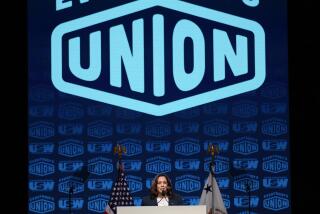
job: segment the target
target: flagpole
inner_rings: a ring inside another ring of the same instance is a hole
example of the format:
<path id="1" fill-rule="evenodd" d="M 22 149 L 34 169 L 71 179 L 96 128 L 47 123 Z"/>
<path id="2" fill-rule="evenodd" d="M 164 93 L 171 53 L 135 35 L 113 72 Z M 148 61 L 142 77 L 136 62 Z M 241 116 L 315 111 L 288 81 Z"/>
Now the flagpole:
<path id="1" fill-rule="evenodd" d="M 211 176 L 212 192 L 212 203 L 211 214 L 214 214 L 215 209 L 214 196 L 214 159 L 215 153 L 218 153 L 218 148 L 213 145 L 210 145 L 208 149 L 209 153 L 210 151 L 211 157 L 210 168 L 210 172 L 212 176 Z"/>
<path id="2" fill-rule="evenodd" d="M 122 166 L 122 161 L 121 163 L 122 158 L 122 154 L 125 153 L 126 153 L 126 147 L 124 146 L 122 146 L 118 144 L 114 147 L 114 155 L 118 155 L 118 159 L 117 168 L 118 170 L 123 168 L 121 168 Z"/>
<path id="3" fill-rule="evenodd" d="M 118 158 L 117 168 L 118 170 L 118 175 L 115 182 L 113 184 L 111 195 L 111 197 L 107 204 L 107 206 L 105 209 L 104 214 L 117 214 L 117 207 L 120 206 L 133 206 L 134 204 L 132 196 L 130 195 L 129 186 L 125 178 L 124 171 L 124 167 L 121 162 L 122 158 L 122 155 L 127 152 L 125 146 L 122 146 L 118 144 L 113 148 L 114 155 L 119 157 Z"/>

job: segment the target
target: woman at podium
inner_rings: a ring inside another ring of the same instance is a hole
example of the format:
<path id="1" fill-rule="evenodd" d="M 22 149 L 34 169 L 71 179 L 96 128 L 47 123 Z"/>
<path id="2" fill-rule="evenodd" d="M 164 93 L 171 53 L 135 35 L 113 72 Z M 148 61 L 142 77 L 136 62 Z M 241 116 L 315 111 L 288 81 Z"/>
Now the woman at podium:
<path id="1" fill-rule="evenodd" d="M 173 192 L 172 184 L 169 177 L 164 174 L 160 174 L 155 177 L 155 178 L 152 183 L 150 190 L 150 195 L 143 197 L 142 204 L 140 205 L 145 206 L 168 206 L 183 205 L 183 202 L 181 196 Z"/>

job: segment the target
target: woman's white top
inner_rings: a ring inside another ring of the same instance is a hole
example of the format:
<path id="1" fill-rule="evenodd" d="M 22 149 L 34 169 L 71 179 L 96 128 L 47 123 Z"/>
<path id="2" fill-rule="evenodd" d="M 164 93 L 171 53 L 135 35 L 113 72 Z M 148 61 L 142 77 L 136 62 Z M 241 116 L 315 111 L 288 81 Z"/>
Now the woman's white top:
<path id="1" fill-rule="evenodd" d="M 157 197 L 157 202 L 158 206 L 169 206 L 169 201 L 168 197 Z"/>

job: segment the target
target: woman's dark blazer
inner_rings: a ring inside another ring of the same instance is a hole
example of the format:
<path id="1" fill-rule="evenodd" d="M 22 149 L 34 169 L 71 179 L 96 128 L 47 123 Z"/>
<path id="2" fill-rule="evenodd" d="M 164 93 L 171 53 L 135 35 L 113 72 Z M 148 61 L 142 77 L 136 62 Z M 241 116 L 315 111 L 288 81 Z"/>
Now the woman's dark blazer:
<path id="1" fill-rule="evenodd" d="M 184 204 L 181 196 L 177 194 L 173 193 L 172 194 L 170 198 L 169 196 L 169 206 L 183 205 Z M 151 195 L 143 197 L 141 206 L 157 206 L 157 201 L 156 197 L 155 197 Z"/>

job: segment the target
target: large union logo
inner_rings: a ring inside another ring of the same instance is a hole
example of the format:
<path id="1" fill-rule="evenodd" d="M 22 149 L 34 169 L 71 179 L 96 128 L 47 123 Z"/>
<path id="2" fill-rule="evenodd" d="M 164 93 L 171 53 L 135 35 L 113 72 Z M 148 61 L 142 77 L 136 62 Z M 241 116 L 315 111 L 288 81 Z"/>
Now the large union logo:
<path id="1" fill-rule="evenodd" d="M 145 113 L 160 116 L 197 106 L 257 89 L 261 86 L 265 79 L 265 34 L 263 28 L 255 21 L 207 8 L 181 1 L 163 0 L 139 0 L 73 20 L 62 23 L 55 28 L 51 36 L 51 58 L 52 82 L 57 89 L 66 93 Z M 80 59 L 84 49 L 87 53 L 86 59 Z M 185 46 L 187 40 L 191 42 Z"/>

